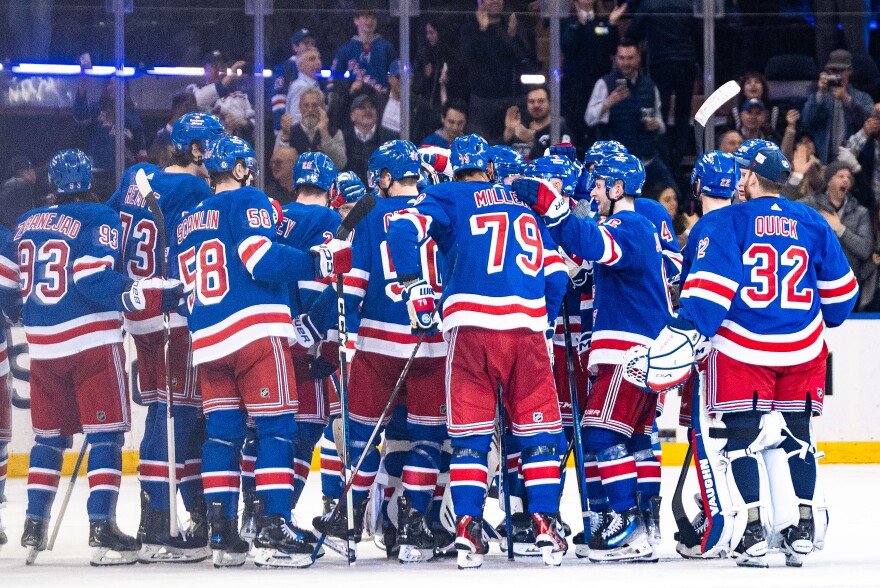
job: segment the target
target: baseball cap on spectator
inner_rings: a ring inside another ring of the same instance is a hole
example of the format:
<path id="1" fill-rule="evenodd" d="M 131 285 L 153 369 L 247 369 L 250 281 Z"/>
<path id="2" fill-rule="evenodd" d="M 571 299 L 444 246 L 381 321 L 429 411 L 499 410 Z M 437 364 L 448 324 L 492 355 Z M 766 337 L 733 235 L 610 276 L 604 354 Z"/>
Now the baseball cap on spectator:
<path id="1" fill-rule="evenodd" d="M 749 170 L 766 179 L 778 183 L 786 183 L 792 170 L 790 163 L 779 149 L 763 148 L 756 153 L 749 166 Z"/>
<path id="2" fill-rule="evenodd" d="M 846 163 L 842 161 L 837 160 L 830 163 L 826 167 L 824 171 L 824 180 L 827 184 L 841 169 L 846 169 L 852 172 L 851 167 Z"/>
<path id="3" fill-rule="evenodd" d="M 206 53 L 202 62 L 206 64 L 225 63 L 225 57 L 221 51 L 216 49 Z"/>
<path id="4" fill-rule="evenodd" d="M 852 56 L 850 52 L 844 49 L 836 49 L 830 53 L 829 57 L 825 65 L 825 70 L 840 70 L 852 68 Z"/>
<path id="5" fill-rule="evenodd" d="M 312 37 L 312 36 L 309 30 L 304 28 L 301 28 L 293 33 L 291 37 L 291 44 L 296 45 L 300 43 L 307 37 Z"/>
<path id="6" fill-rule="evenodd" d="M 11 158 L 8 165 L 9 169 L 9 175 L 10 177 L 18 175 L 22 171 L 33 168 L 33 164 L 28 157 L 22 155 L 18 155 Z"/>
<path id="7" fill-rule="evenodd" d="M 387 74 L 389 76 L 393 76 L 400 77 L 401 73 L 401 65 L 399 59 L 395 59 L 389 64 Z"/>
<path id="8" fill-rule="evenodd" d="M 758 107 L 761 111 L 765 111 L 766 109 L 765 105 L 761 100 L 756 98 L 752 98 L 743 103 L 740 108 L 740 112 L 744 112 L 748 110 L 753 107 Z"/>
<path id="9" fill-rule="evenodd" d="M 373 98 L 368 94 L 360 94 L 355 97 L 352 103 L 351 109 L 355 110 L 364 106 L 368 103 L 376 109 L 376 104 Z"/>

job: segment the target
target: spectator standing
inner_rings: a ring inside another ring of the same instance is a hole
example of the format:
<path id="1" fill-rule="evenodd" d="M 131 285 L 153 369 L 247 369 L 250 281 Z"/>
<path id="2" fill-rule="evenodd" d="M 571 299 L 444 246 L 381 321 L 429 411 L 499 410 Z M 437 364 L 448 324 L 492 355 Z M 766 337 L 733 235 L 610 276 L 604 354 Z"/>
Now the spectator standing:
<path id="1" fill-rule="evenodd" d="M 209 112 L 213 109 L 217 101 L 234 90 L 233 84 L 244 76 L 242 69 L 245 65 L 245 61 L 237 61 L 229 68 L 223 54 L 218 49 L 206 54 L 204 61 L 204 73 L 205 83 L 201 86 L 192 84 L 186 88 L 195 96 L 199 109 Z"/>
<path id="2" fill-rule="evenodd" d="M 722 134 L 718 142 L 718 148 L 720 151 L 732 154 L 744 141 L 743 135 L 737 130 L 731 129 Z"/>
<path id="3" fill-rule="evenodd" d="M 463 59 L 468 65 L 469 104 L 468 119 L 473 131 L 486 138 L 489 143 L 497 143 L 502 137 L 506 109 L 515 102 L 520 94 L 520 75 L 523 63 L 534 61 L 534 50 L 525 33 L 519 25 L 516 13 L 511 13 L 507 18 L 503 18 L 504 0 L 479 0 L 474 19 L 469 19 L 461 28 L 461 51 Z"/>
<path id="4" fill-rule="evenodd" d="M 865 274 L 874 269 L 871 257 L 873 250 L 873 239 L 870 215 L 867 209 L 859 204 L 849 192 L 853 185 L 853 174 L 844 162 L 834 161 L 825 168 L 826 187 L 824 193 L 809 195 L 800 201 L 817 210 L 825 219 L 838 238 L 848 261 L 854 273 L 860 281 L 860 287 Z"/>
<path id="5" fill-rule="evenodd" d="M 866 29 L 866 6 L 864 0 L 814 0 L 816 56 L 817 60 L 820 64 L 829 57 L 836 45 L 838 23 L 842 26 L 848 52 L 857 55 L 866 55 L 867 51 L 865 39 Z"/>
<path id="6" fill-rule="evenodd" d="M 266 187 L 265 191 L 268 196 L 279 202 L 291 202 L 296 199 L 293 184 L 293 171 L 298 155 L 297 150 L 289 146 L 287 147 L 279 147 L 275 149 L 270 160 L 270 168 L 272 179 Z"/>
<path id="7" fill-rule="evenodd" d="M 849 82 L 852 71 L 852 56 L 847 50 L 839 49 L 831 52 L 824 69 L 820 74 L 817 91 L 809 96 L 804 106 L 801 119 L 803 129 L 810 133 L 815 140 L 819 158 L 825 164 L 836 159 L 843 143 L 862 126 L 873 106 L 870 96 L 850 86 Z"/>
<path id="8" fill-rule="evenodd" d="M 784 156 L 791 162 L 792 170 L 787 183 L 783 195 L 788 198 L 797 200 L 806 195 L 820 192 L 824 187 L 824 167 L 816 155 L 815 143 L 810 135 L 802 131 L 797 132 L 797 123 L 800 119 L 800 114 L 796 109 L 791 109 L 786 112 L 786 128 L 780 146 Z"/>
<path id="9" fill-rule="evenodd" d="M 320 54 L 316 48 L 312 47 L 305 50 L 300 54 L 297 62 L 298 66 L 298 77 L 290 83 L 288 94 L 285 100 L 286 106 L 286 114 L 290 115 L 292 124 L 296 124 L 300 122 L 301 114 L 299 108 L 300 96 L 306 89 L 319 87 L 318 76 L 322 67 L 321 62 Z"/>
<path id="10" fill-rule="evenodd" d="M 669 119 L 671 104 L 671 96 L 675 94 L 674 128 L 666 134 L 670 153 L 667 161 L 673 169 L 677 168 L 688 144 L 691 105 L 696 74 L 698 27 L 699 21 L 694 18 L 692 0 L 643 0 L 639 4 L 626 35 L 636 40 L 647 40 L 649 63 L 648 71 L 658 88 L 661 102 L 659 117 L 664 121 Z"/>
<path id="11" fill-rule="evenodd" d="M 563 114 L 570 128 L 574 144 L 582 151 L 591 143 L 593 138 L 586 136 L 588 129 L 583 120 L 583 114 L 587 108 L 590 92 L 598 79 L 609 72 L 611 68 L 611 60 L 619 40 L 617 23 L 629 5 L 624 3 L 617 7 L 608 15 L 599 15 L 596 11 L 595 0 L 574 0 L 573 5 L 574 14 L 565 19 L 561 26 L 561 47 L 563 54 L 561 83 Z"/>
<path id="12" fill-rule="evenodd" d="M 759 99 L 755 98 L 748 100 L 740 106 L 740 126 L 739 130 L 744 140 L 755 139 L 762 139 L 772 141 L 778 143 L 780 139 L 769 123 L 769 115 L 765 103 Z"/>
<path id="13" fill-rule="evenodd" d="M 383 136 L 389 138 L 385 140 L 400 139 L 401 111 L 401 81 L 400 62 L 396 58 L 390 65 L 387 74 L 388 78 L 389 90 L 385 103 L 382 109 L 382 113 L 380 124 Z"/>
<path id="14" fill-rule="evenodd" d="M 271 104 L 273 119 L 273 128 L 277 134 L 280 128 L 280 121 L 282 114 L 289 113 L 288 106 L 288 96 L 292 83 L 299 77 L 299 57 L 308 50 L 315 48 L 314 38 L 308 29 L 302 28 L 295 31 L 291 37 L 291 43 L 292 55 L 286 60 L 273 68 L 273 92 Z M 298 107 L 298 101 L 294 104 Z"/>
<path id="15" fill-rule="evenodd" d="M 468 95 L 466 72 L 456 51 L 447 37 L 447 32 L 435 21 L 427 21 L 425 25 L 425 36 L 419 44 L 413 67 L 413 93 L 422 97 L 438 114 L 442 106 L 451 101 L 465 101 Z"/>
<path id="16" fill-rule="evenodd" d="M 748 72 L 741 77 L 740 82 L 741 90 L 734 100 L 734 106 L 731 110 L 728 122 L 730 127 L 737 130 L 741 129 L 740 111 L 742 106 L 747 102 L 755 99 L 759 100 L 768 108 L 769 114 L 769 125 L 774 131 L 777 127 L 779 114 L 779 108 L 775 106 L 770 107 L 770 99 L 768 82 L 763 74 L 755 72 Z"/>
<path id="17" fill-rule="evenodd" d="M 366 182 L 369 158 L 376 149 L 387 140 L 379 128 L 378 121 L 377 106 L 372 96 L 368 94 L 359 94 L 352 102 L 350 114 L 351 126 L 344 131 L 346 153 L 348 157 L 347 169 L 352 171 Z M 343 166 L 337 166 L 338 170 Z"/>
<path id="18" fill-rule="evenodd" d="M 36 174 L 33 165 L 27 157 L 19 155 L 11 158 L 9 165 L 10 177 L 0 187 L 0 224 L 10 230 L 15 229 L 16 221 L 21 215 L 37 206 L 35 199 Z"/>
<path id="19" fill-rule="evenodd" d="M 463 104 L 456 102 L 448 102 L 443 106 L 441 120 L 442 126 L 433 133 L 421 141 L 421 145 L 431 145 L 449 149 L 454 139 L 464 134 L 464 129 L 467 123 L 467 117 L 466 108 Z"/>
<path id="20" fill-rule="evenodd" d="M 871 210 L 876 210 L 880 201 L 880 139 L 880 103 L 876 103 L 861 129 L 849 137 L 846 144 L 846 151 L 850 153 L 858 165 L 855 176 L 855 193 L 860 204 Z"/>
<path id="21" fill-rule="evenodd" d="M 172 165 L 172 155 L 174 148 L 171 142 L 171 133 L 175 122 L 186 113 L 198 111 L 198 106 L 192 92 L 184 91 L 176 94 L 172 97 L 172 103 L 171 116 L 168 123 L 157 131 L 148 151 L 148 160 L 163 168 Z"/>
<path id="22" fill-rule="evenodd" d="M 650 77 L 640 72 L 641 56 L 637 45 L 632 40 L 624 39 L 618 45 L 614 60 L 615 66 L 611 73 L 600 78 L 594 86 L 584 118 L 587 125 L 596 129 L 598 138 L 617 140 L 644 163 L 646 174 L 646 185 L 676 186 L 673 176 L 659 156 L 658 136 L 665 133 L 665 125 L 659 116 L 661 105 L 658 89 Z"/>
<path id="23" fill-rule="evenodd" d="M 300 95 L 299 109 L 301 114 L 301 121 L 297 124 L 291 124 L 289 115 L 283 115 L 281 122 L 281 128 L 276 140 L 275 148 L 291 146 L 300 154 L 308 151 L 325 153 L 333 162 L 337 168 L 344 168 L 347 161 L 344 136 L 341 130 L 331 127 L 324 99 L 324 93 L 318 88 L 310 88 L 303 91 Z"/>
<path id="24" fill-rule="evenodd" d="M 377 22 L 375 10 L 362 8 L 355 11 L 354 24 L 358 33 L 337 50 L 331 69 L 334 75 L 341 77 L 347 73 L 360 84 L 352 84 L 350 93 L 357 92 L 362 85 L 371 86 L 374 90 L 383 92 L 388 90 L 387 72 L 391 62 L 397 58 L 397 51 L 391 43 L 376 32 Z"/>
<path id="25" fill-rule="evenodd" d="M 552 143 L 550 136 L 551 119 L 550 114 L 550 97 L 548 88 L 544 85 L 529 89 L 526 98 L 527 117 L 523 117 L 519 106 L 514 105 L 507 109 L 505 120 L 505 128 L 503 136 L 503 144 L 509 145 L 515 149 L 529 161 L 543 156 L 545 151 Z M 571 143 L 567 127 L 562 120 L 560 135 L 560 142 Z"/>

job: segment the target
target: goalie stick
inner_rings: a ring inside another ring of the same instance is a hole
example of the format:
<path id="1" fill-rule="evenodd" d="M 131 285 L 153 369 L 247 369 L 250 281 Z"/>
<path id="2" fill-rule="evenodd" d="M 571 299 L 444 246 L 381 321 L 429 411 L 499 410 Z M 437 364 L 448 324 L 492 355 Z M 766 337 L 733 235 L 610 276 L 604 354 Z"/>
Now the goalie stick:
<path id="1" fill-rule="evenodd" d="M 354 519 L 351 483 L 353 476 L 351 469 L 349 419 L 347 359 L 346 352 L 348 334 L 345 316 L 344 283 L 344 274 L 336 274 L 336 281 L 338 321 L 337 320 L 339 355 L 339 393 L 343 431 L 343 438 L 341 458 L 345 474 L 343 480 L 346 489 L 341 500 L 345 502 L 348 531 L 346 541 L 346 555 L 349 566 L 356 562 L 356 554 L 353 543 Z M 343 220 L 335 235 L 337 239 L 348 239 L 354 228 L 376 206 L 376 198 L 371 194 L 365 194 Z"/>
<path id="2" fill-rule="evenodd" d="M 740 87 L 735 81 L 731 80 L 715 90 L 704 102 L 695 115 L 695 122 L 694 126 L 695 134 L 695 139 L 698 157 L 702 155 L 705 151 L 705 135 L 706 127 L 711 118 L 720 107 L 727 102 L 735 97 L 740 91 Z"/>
<path id="3" fill-rule="evenodd" d="M 170 360 L 170 313 L 166 310 L 163 314 L 163 341 L 165 372 L 166 413 L 167 452 L 168 464 L 169 520 L 169 532 L 172 538 L 179 535 L 177 515 L 177 487 L 175 430 L 173 412 L 173 397 L 171 389 Z M 143 169 L 139 169 L 134 176 L 140 194 L 145 200 L 150 211 L 154 218 L 157 230 L 157 243 L 160 256 L 160 270 L 162 279 L 168 279 L 168 245 L 164 215 L 156 200 L 155 194 Z"/>

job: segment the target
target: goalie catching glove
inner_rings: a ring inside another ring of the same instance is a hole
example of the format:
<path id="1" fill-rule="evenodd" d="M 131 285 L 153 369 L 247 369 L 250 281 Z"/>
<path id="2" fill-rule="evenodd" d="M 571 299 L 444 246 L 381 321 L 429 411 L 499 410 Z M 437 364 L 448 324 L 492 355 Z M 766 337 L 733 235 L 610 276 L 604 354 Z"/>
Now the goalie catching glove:
<path id="1" fill-rule="evenodd" d="M 563 221 L 570 214 L 570 208 L 566 199 L 558 193 L 549 181 L 535 178 L 521 178 L 514 180 L 511 187 L 518 199 L 529 206 L 542 217 L 547 227 L 552 227 Z"/>
<path id="2" fill-rule="evenodd" d="M 339 239 L 333 239 L 326 243 L 312 247 L 309 251 L 313 255 L 314 261 L 315 275 L 319 278 L 324 278 L 332 276 L 334 274 L 341 274 L 348 273 L 352 268 L 352 258 L 351 245 L 349 242 Z"/>
<path id="3" fill-rule="evenodd" d="M 423 278 L 404 282 L 402 296 L 406 304 L 411 323 L 411 327 L 413 334 L 425 333 L 430 334 L 436 332 L 439 322 L 436 316 L 436 301 L 434 289 Z"/>
<path id="4" fill-rule="evenodd" d="M 153 312 L 166 312 L 177 308 L 183 292 L 183 286 L 179 280 L 154 277 L 131 282 L 127 290 L 121 294 L 121 308 L 126 312 L 148 311 Z"/>
<path id="5" fill-rule="evenodd" d="M 624 358 L 624 379 L 635 385 L 648 391 L 659 394 L 673 389 L 685 383 L 690 375 L 694 362 L 704 359 L 712 347 L 707 338 L 698 332 L 690 321 L 681 317 L 673 316 L 669 325 L 664 328 L 650 346 L 634 346 L 627 351 Z"/>

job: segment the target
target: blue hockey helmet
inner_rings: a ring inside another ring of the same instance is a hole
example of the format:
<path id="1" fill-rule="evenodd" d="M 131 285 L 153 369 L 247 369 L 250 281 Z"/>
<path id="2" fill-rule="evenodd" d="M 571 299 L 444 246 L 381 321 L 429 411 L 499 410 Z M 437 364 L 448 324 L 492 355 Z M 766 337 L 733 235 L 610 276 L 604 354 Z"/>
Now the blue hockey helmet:
<path id="1" fill-rule="evenodd" d="M 631 196 L 640 196 L 645 179 L 645 170 L 641 161 L 633 155 L 626 153 L 617 153 L 604 158 L 595 165 L 592 170 L 593 183 L 599 178 L 604 178 L 606 190 L 610 189 L 617 180 L 623 181 L 624 194 Z"/>
<path id="2" fill-rule="evenodd" d="M 421 170 L 421 159 L 417 148 L 412 142 L 404 140 L 392 140 L 384 143 L 377 148 L 370 157 L 368 164 L 368 183 L 371 188 L 377 187 L 382 172 L 387 169 L 393 181 L 410 177 L 419 178 Z"/>
<path id="3" fill-rule="evenodd" d="M 744 169 L 748 168 L 756 153 L 761 149 L 767 148 L 772 149 L 779 150 L 779 147 L 776 143 L 762 139 L 750 139 L 745 141 L 734 151 L 733 156 L 740 167 Z"/>
<path id="4" fill-rule="evenodd" d="M 48 178 L 55 186 L 58 193 L 72 193 L 85 192 L 90 189 L 92 178 L 92 161 L 85 153 L 78 149 L 66 149 L 57 152 L 50 161 L 48 165 Z"/>
<path id="5" fill-rule="evenodd" d="M 222 122 L 214 115 L 202 112 L 191 112 L 183 115 L 174 123 L 170 137 L 171 142 L 176 152 L 184 152 L 188 151 L 193 141 L 198 141 L 203 152 L 207 151 L 209 143 L 219 140 L 226 134 Z"/>
<path id="6" fill-rule="evenodd" d="M 486 171 L 490 160 L 488 143 L 480 136 L 476 134 L 471 134 L 458 137 L 452 142 L 450 158 L 453 173 L 456 174 L 460 171 L 467 170 L 471 170 Z"/>
<path id="7" fill-rule="evenodd" d="M 547 180 L 558 178 L 562 183 L 561 193 L 570 196 L 574 195 L 578 180 L 578 168 L 567 158 L 556 155 L 550 155 L 535 159 L 527 165 L 523 173 L 524 176 L 532 178 L 541 178 Z"/>
<path id="8" fill-rule="evenodd" d="M 366 195 L 366 187 L 358 176 L 353 171 L 343 171 L 338 174 L 336 180 L 337 191 L 335 199 L 329 204 L 334 208 L 338 208 L 346 204 L 352 204 L 358 202 L 362 197 Z"/>
<path id="9" fill-rule="evenodd" d="M 694 189 L 694 195 L 697 196 L 701 193 L 720 198 L 733 198 L 736 192 L 736 186 L 740 176 L 739 166 L 732 155 L 722 151 L 710 151 L 701 156 L 697 161 L 691 175 L 690 182 Z M 696 185 L 699 178 L 699 189 Z"/>
<path id="10" fill-rule="evenodd" d="M 254 150 L 248 142 L 238 137 L 232 136 L 225 136 L 215 142 L 209 143 L 205 158 L 205 166 L 210 173 L 216 173 L 231 172 L 238 160 L 243 160 L 245 166 L 254 174 L 258 173 Z"/>
<path id="11" fill-rule="evenodd" d="M 622 143 L 614 140 L 595 141 L 587 151 L 584 157 L 584 165 L 585 167 L 598 162 L 610 155 L 618 153 L 628 153 L 628 151 Z"/>
<path id="12" fill-rule="evenodd" d="M 330 191 L 337 178 L 338 172 L 336 167 L 332 161 L 326 154 L 319 152 L 305 152 L 300 154 L 295 164 L 293 171 L 293 185 L 294 189 L 303 185 L 313 185 L 325 191 Z"/>
<path id="13" fill-rule="evenodd" d="M 489 160 L 493 162 L 495 178 L 495 182 L 501 182 L 507 177 L 522 175 L 526 166 L 526 162 L 523 156 L 517 151 L 511 147 L 506 145 L 494 145 L 489 148 Z"/>

